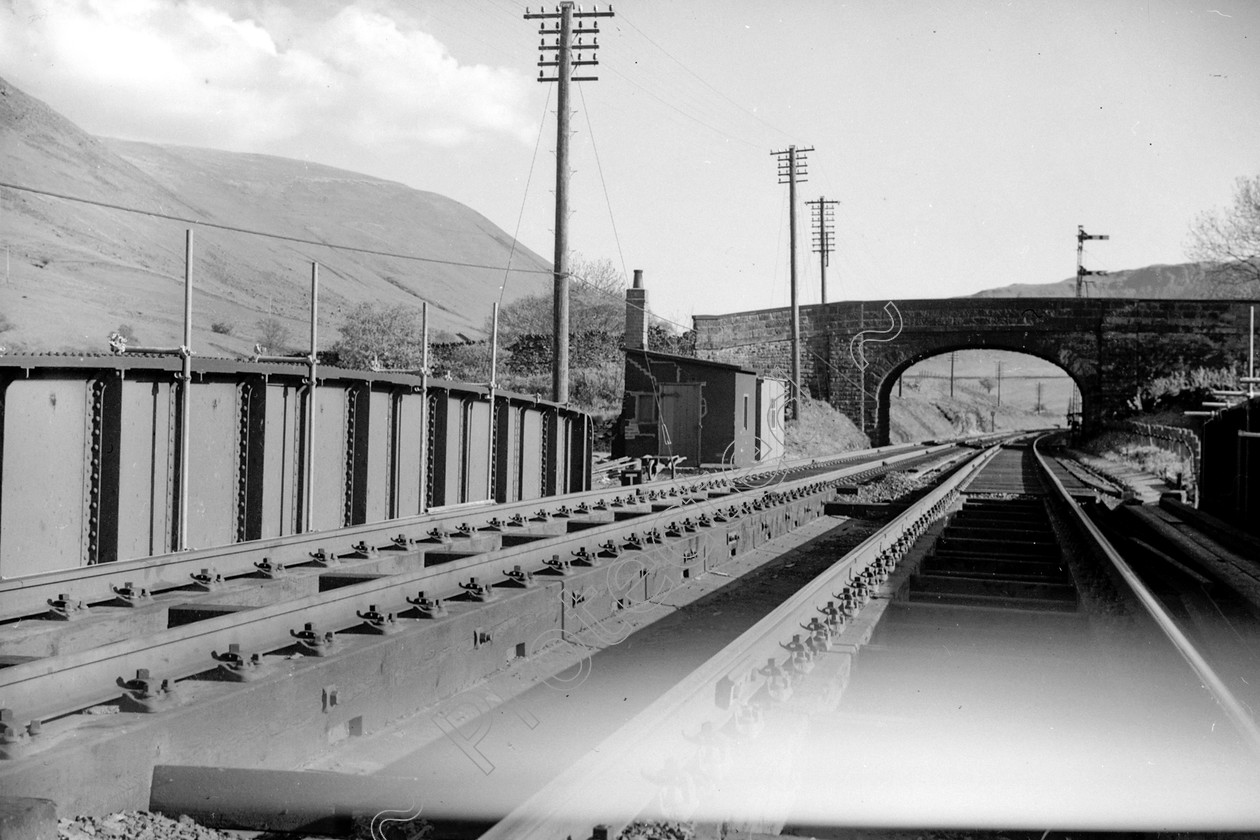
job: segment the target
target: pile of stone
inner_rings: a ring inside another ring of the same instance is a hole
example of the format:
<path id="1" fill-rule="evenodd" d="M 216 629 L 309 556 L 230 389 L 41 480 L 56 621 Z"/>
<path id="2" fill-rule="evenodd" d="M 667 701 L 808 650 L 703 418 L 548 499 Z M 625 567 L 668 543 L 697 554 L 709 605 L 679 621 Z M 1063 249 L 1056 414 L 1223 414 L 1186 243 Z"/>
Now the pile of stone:
<path id="1" fill-rule="evenodd" d="M 137 812 L 121 812 L 101 817 L 83 817 L 63 818 L 58 820 L 58 837 L 62 840 L 161 840 L 239 840 L 240 834 L 227 833 L 201 826 L 185 815 L 175 821 L 159 814 L 141 811 Z"/>
<path id="2" fill-rule="evenodd" d="M 921 489 L 922 485 L 918 479 L 899 472 L 892 472 L 875 481 L 859 486 L 853 495 L 846 497 L 846 501 L 861 503 L 873 503 L 897 500 L 906 495 Z"/>
<path id="3" fill-rule="evenodd" d="M 618 840 L 693 840 L 695 833 L 691 826 L 685 823 L 660 821 L 640 821 L 633 822 L 618 835 Z"/>

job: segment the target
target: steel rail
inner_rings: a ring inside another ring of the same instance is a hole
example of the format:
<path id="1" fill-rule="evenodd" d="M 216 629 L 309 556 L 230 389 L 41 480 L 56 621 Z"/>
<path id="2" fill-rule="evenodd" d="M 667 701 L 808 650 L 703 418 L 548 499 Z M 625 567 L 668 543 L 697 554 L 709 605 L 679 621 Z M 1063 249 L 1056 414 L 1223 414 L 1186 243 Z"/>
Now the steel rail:
<path id="1" fill-rule="evenodd" d="M 499 504 L 488 502 L 439 508 L 418 515 L 322 531 L 306 532 L 265 539 L 41 573 L 0 581 L 0 621 L 45 614 L 51 601 L 62 597 L 89 604 L 114 599 L 114 589 L 129 583 L 152 592 L 188 585 L 191 575 L 207 567 L 225 578 L 252 573 L 264 559 L 287 565 L 309 561 L 309 553 L 314 550 L 347 551 L 357 541 L 378 541 L 384 545 L 395 533 L 449 526 L 478 516 L 508 518 L 517 514 L 530 515 L 539 510 L 611 501 L 617 497 L 649 490 L 660 492 L 696 492 L 697 487 L 719 482 L 718 486 L 729 489 L 733 484 L 790 475 L 794 471 L 850 463 L 856 460 L 897 462 L 913 455 L 931 454 L 951 448 L 951 444 L 936 446 L 901 445 L 849 453 L 830 459 L 797 459 L 767 467 L 737 469 L 705 478 L 683 478 L 626 488 L 608 488 Z"/>
<path id="2" fill-rule="evenodd" d="M 1260 727 L 1203 656 L 1181 630 L 1173 618 L 1096 525 L 1076 503 L 1069 503 L 1073 518 L 1088 534 L 1154 622 L 1195 673 L 1253 751 L 1260 756 Z M 1045 464 L 1045 456 L 1038 450 L 1039 438 L 1032 449 L 1057 492 L 1070 501 L 1070 497 L 1060 480 Z"/>
<path id="3" fill-rule="evenodd" d="M 458 584 L 472 576 L 491 581 L 503 580 L 503 573 L 536 553 L 567 555 L 580 547 L 595 552 L 602 540 L 665 525 L 684 511 L 690 516 L 715 512 L 767 492 L 760 487 L 697 501 L 686 506 L 645 513 L 631 521 L 615 521 L 572 533 L 547 537 L 529 543 L 470 555 L 438 566 L 387 575 L 286 602 L 251 608 L 158 632 L 146 638 L 121 640 L 83 651 L 22 662 L 0 670 L 0 696 L 18 719 L 43 719 L 69 713 L 118 696 L 112 685 L 143 667 L 156 676 L 176 680 L 211 668 L 211 651 L 225 651 L 234 643 L 246 652 L 266 652 L 293 643 L 289 632 L 310 621 L 321 631 L 338 631 L 361 624 L 357 611 L 372 603 L 384 609 L 405 609 L 404 598 L 420 590 L 443 597 L 458 591 Z M 837 469 L 828 474 L 785 481 L 772 488 L 776 492 L 788 493 L 813 485 L 831 484 L 870 468 L 865 463 Z M 912 451 L 886 457 L 888 465 L 907 461 L 923 453 Z M 716 522 L 713 533 L 724 529 Z"/>
<path id="4" fill-rule="evenodd" d="M 938 506 L 942 506 L 998 452 L 997 446 L 982 450 L 916 502 L 780 605 L 512 812 L 482 836 L 482 840 L 557 840 L 566 836 L 586 837 L 596 823 L 609 824 L 611 836 L 645 809 L 661 789 L 643 762 L 696 751 L 692 733 L 721 730 L 769 679 L 759 668 L 783 657 L 783 643 L 799 632 L 802 621 L 819 615 L 819 608 L 859 570 L 871 564 Z"/>

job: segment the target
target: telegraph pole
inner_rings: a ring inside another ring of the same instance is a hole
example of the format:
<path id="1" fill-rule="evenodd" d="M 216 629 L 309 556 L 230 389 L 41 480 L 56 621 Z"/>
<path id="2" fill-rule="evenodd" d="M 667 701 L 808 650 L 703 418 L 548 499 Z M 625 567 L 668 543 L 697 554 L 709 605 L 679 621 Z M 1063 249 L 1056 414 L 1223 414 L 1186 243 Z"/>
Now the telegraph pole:
<path id="1" fill-rule="evenodd" d="M 1098 275 L 1105 275 L 1109 272 L 1101 270 L 1088 270 L 1083 267 L 1083 243 L 1087 240 L 1109 240 L 1110 235 L 1090 235 L 1083 230 L 1083 226 L 1078 225 L 1077 269 L 1076 292 L 1076 298 L 1083 297 L 1084 277 Z"/>
<path id="2" fill-rule="evenodd" d="M 786 150 L 770 153 L 778 159 L 779 184 L 787 183 L 789 187 L 790 280 L 791 314 L 791 375 L 790 382 L 791 394 L 789 419 L 796 420 L 799 416 L 800 382 L 800 322 L 797 277 L 796 244 L 796 183 L 804 181 L 806 159 L 805 154 L 814 150 L 813 147 L 800 149 L 792 145 Z"/>
<path id="3" fill-rule="evenodd" d="M 829 264 L 829 255 L 834 248 L 834 205 L 838 204 L 838 200 L 827 200 L 824 195 L 817 200 L 804 202 L 814 207 L 813 224 L 813 252 L 820 254 L 821 294 L 821 303 L 827 304 L 827 291 L 826 270 Z"/>
<path id="4" fill-rule="evenodd" d="M 588 27 L 582 20 L 613 16 L 612 8 L 602 12 L 595 6 L 589 11 L 576 10 L 574 1 L 563 0 L 554 12 L 543 9 L 532 13 L 527 6 L 524 20 L 539 20 L 539 82 L 558 82 L 556 163 L 553 319 L 553 401 L 560 403 L 568 403 L 569 345 L 568 186 L 570 173 L 568 159 L 570 131 L 569 86 L 572 81 L 597 81 L 597 76 L 573 76 L 574 68 L 598 65 L 595 52 L 587 59 L 583 51 L 598 49 L 598 20 Z M 547 76 L 544 68 L 554 68 L 555 76 Z M 589 43 L 583 42 L 586 35 L 592 36 Z"/>

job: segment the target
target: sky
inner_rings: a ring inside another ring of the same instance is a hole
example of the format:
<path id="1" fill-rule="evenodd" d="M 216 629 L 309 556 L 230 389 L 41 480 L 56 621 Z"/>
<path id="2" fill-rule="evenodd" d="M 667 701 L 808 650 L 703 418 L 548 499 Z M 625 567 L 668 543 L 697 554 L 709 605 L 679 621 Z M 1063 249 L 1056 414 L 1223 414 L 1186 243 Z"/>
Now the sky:
<path id="1" fill-rule="evenodd" d="M 1229 204 L 1237 177 L 1260 174 L 1260 4 L 1252 0 L 778 0 L 625 0 L 599 21 L 597 81 L 573 84 L 569 243 L 587 259 L 607 258 L 628 273 L 643 269 L 653 311 L 687 327 L 691 316 L 789 305 L 789 188 L 778 183 L 774 151 L 811 147 L 797 198 L 798 288 L 801 305 L 820 301 L 819 256 L 812 252 L 809 200 L 836 199 L 828 300 L 954 297 L 1009 283 L 1050 283 L 1075 275 L 1077 225 L 1112 238 L 1087 244 L 1085 267 L 1110 271 L 1185 260 L 1187 229 L 1197 214 Z M 0 0 L 0 75 L 96 135 L 307 159 L 397 181 L 463 201 L 545 258 L 553 256 L 557 84 L 537 82 L 538 26 L 514 0 L 368 0 Z"/>

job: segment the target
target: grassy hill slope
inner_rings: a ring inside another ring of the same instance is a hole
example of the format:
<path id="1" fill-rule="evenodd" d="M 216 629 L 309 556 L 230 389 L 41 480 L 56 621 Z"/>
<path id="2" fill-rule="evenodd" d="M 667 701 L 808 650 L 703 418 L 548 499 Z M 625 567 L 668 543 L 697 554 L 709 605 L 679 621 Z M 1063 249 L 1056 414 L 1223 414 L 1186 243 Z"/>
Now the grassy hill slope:
<path id="1" fill-rule="evenodd" d="M 1042 359 L 1008 351 L 968 350 L 957 352 L 953 368 L 954 388 L 950 393 L 950 354 L 929 358 L 909 368 L 902 377 L 900 394 L 894 385 L 890 402 L 890 438 L 894 443 L 989 431 L 995 424 L 998 430 L 1045 428 L 1057 425 L 1064 427 L 1074 384 L 1062 369 Z M 1001 367 L 1000 396 L 998 384 L 998 363 Z"/>
<path id="2" fill-rule="evenodd" d="M 1086 293 L 1088 297 L 1137 298 L 1176 298 L 1193 299 L 1231 296 L 1231 291 L 1213 286 L 1203 280 L 1203 266 L 1197 262 L 1171 265 L 1157 264 L 1140 268 L 1115 271 L 1109 274 L 1087 278 Z M 1076 297 L 1076 277 L 1071 277 L 1054 283 L 1040 284 L 1013 284 L 978 292 L 972 297 Z"/>
<path id="3" fill-rule="evenodd" d="M 425 258 L 421 261 L 203 227 L 0 187 L 0 243 L 7 248 L 8 269 L 0 288 L 0 345 L 33 351 L 104 350 L 107 333 L 128 323 L 144 344 L 179 344 L 182 336 L 184 229 L 194 227 L 194 347 L 202 354 L 247 353 L 258 338 L 257 321 L 274 313 L 289 330 L 293 345 L 303 344 L 308 327 L 310 262 L 320 262 L 320 345 L 330 345 L 343 313 L 364 300 L 409 307 L 429 301 L 433 328 L 478 336 L 505 280 L 511 238 L 474 210 L 440 195 L 330 167 L 276 157 L 108 140 L 91 136 L 36 99 L 0 79 L 0 181 L 163 214 L 316 242 Z M 549 263 L 519 245 L 514 254 L 505 300 L 550 289 Z M 482 270 L 457 263 L 497 267 Z"/>

